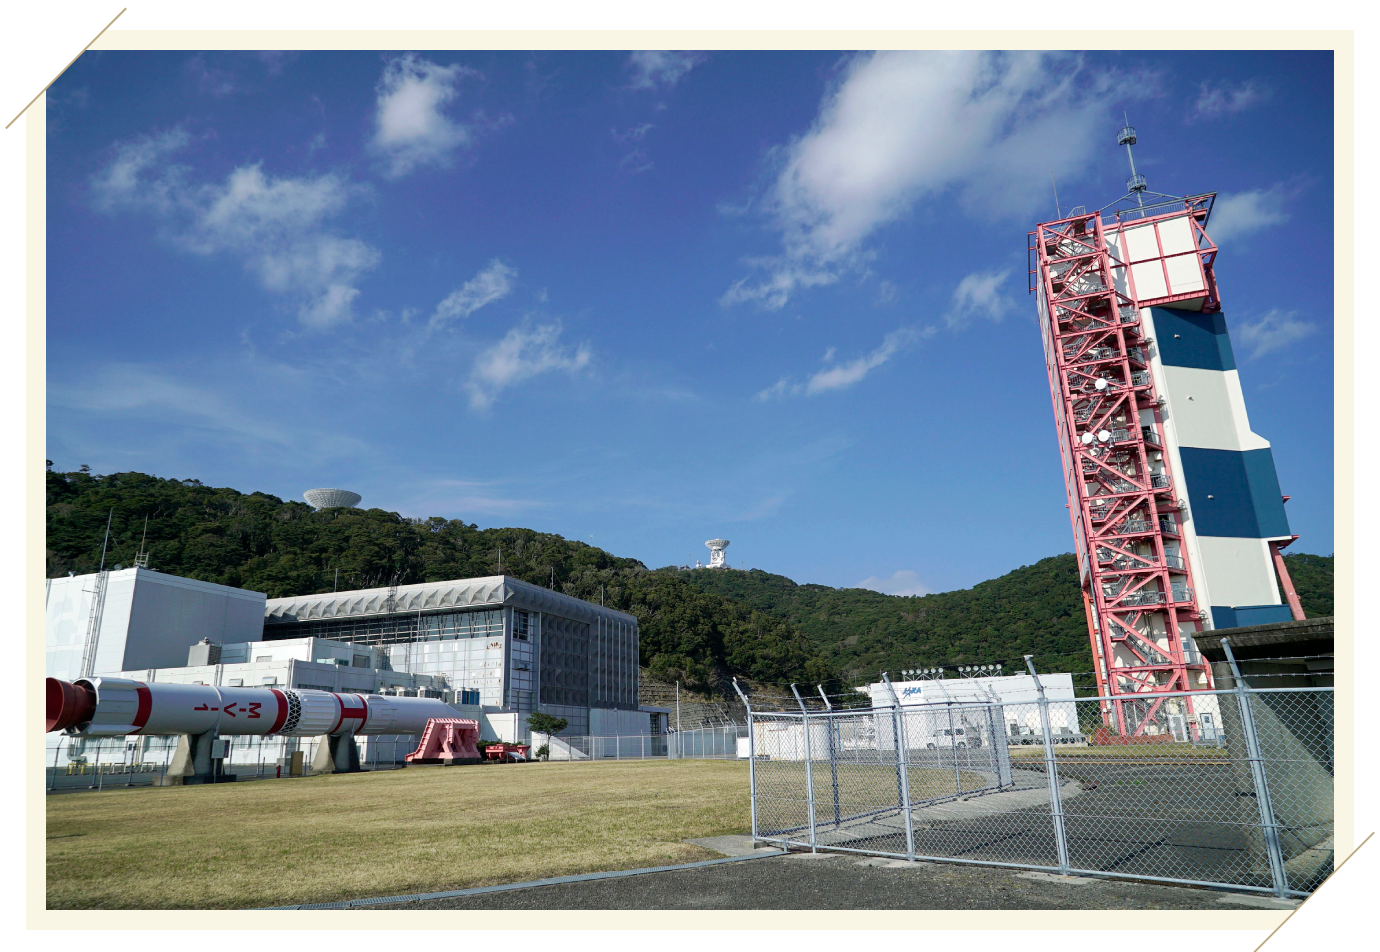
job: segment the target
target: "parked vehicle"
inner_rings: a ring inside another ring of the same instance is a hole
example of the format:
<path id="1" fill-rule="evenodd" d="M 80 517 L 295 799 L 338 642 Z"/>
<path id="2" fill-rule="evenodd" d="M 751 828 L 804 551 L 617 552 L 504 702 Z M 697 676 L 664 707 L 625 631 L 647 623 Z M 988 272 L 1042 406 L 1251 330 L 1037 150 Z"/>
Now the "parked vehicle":
<path id="1" fill-rule="evenodd" d="M 947 748 L 964 749 L 970 746 L 975 748 L 982 746 L 981 736 L 977 732 L 967 733 L 963 727 L 950 729 L 946 728 L 937 731 L 933 736 L 933 740 L 926 744 L 927 749 Z"/>

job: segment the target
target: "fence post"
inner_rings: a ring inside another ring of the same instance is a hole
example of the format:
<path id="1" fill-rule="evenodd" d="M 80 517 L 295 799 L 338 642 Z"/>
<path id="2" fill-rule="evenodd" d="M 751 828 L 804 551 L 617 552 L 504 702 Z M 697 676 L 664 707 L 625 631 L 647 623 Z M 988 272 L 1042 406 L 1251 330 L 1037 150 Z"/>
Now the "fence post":
<path id="1" fill-rule="evenodd" d="M 955 794 L 962 794 L 962 786 L 960 769 L 957 760 L 957 743 L 952 709 L 953 701 L 949 699 L 946 703 L 946 712 L 949 725 L 949 746 L 954 770 L 955 784 Z M 936 744 L 936 750 L 940 749 L 940 745 Z"/>
<path id="2" fill-rule="evenodd" d="M 795 685 L 791 684 L 791 689 L 802 711 L 802 731 L 804 736 L 803 747 L 804 751 L 808 814 L 810 826 L 810 843 L 812 852 L 817 852 L 816 814 L 815 801 L 812 773 L 812 757 L 810 739 L 810 726 L 808 722 L 808 711 Z"/>
<path id="3" fill-rule="evenodd" d="M 882 677 L 892 700 L 894 729 L 896 745 L 898 786 L 905 825 L 908 861 L 915 862 L 913 820 L 909 797 L 907 749 L 908 745 L 903 735 L 904 723 L 898 698 L 887 673 L 883 672 Z"/>
<path id="4" fill-rule="evenodd" d="M 828 715 L 826 719 L 826 726 L 829 745 L 829 759 L 830 763 L 834 812 L 834 824 L 837 829 L 841 824 L 838 776 L 837 751 L 835 737 L 837 723 L 832 714 L 832 706 L 821 685 L 817 685 L 817 689 L 823 699 Z"/>
<path id="5" fill-rule="evenodd" d="M 752 710 L 748 699 L 738 684 L 735 676 L 732 681 L 735 691 L 742 700 L 747 712 L 747 724 L 749 744 L 750 809 L 751 821 L 751 834 L 754 847 L 757 841 L 757 803 L 755 779 L 755 767 L 756 763 L 755 748 L 755 734 Z"/>
<path id="6" fill-rule="evenodd" d="M 1053 755 L 1053 746 L 1048 709 L 1048 700 L 1041 682 L 1033 664 L 1033 655 L 1025 655 L 1024 659 L 1037 688 L 1044 750 L 1044 756 L 1051 807 L 1051 814 L 1055 835 L 1060 873 L 1068 876 L 1070 867 L 1056 764 Z"/>
<path id="7" fill-rule="evenodd" d="M 100 738 L 97 743 L 94 765 L 97 781 L 96 788 L 99 793 L 103 788 L 103 778 L 101 770 L 101 750 L 104 745 L 104 738 Z"/>
<path id="8" fill-rule="evenodd" d="M 1250 704 L 1250 693 L 1243 680 L 1228 639 L 1224 637 L 1220 640 L 1233 675 L 1234 688 L 1240 713 L 1250 766 L 1274 889 L 1278 898 L 1286 898 L 1288 894 L 1287 877 L 1284 865 L 1283 853 L 1268 787 L 1263 758 L 1259 745 Z"/>

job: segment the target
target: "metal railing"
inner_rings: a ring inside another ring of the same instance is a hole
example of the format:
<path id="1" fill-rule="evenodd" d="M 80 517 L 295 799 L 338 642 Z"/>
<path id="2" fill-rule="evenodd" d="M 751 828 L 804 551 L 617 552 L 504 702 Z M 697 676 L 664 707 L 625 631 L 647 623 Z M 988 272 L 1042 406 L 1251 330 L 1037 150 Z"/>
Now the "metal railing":
<path id="1" fill-rule="evenodd" d="M 979 694 L 937 703 L 900 704 L 884 675 L 885 691 L 867 709 L 769 710 L 745 696 L 753 841 L 787 848 L 878 855 L 911 861 L 952 862 L 1231 888 L 1283 897 L 1306 896 L 1333 870 L 1333 729 L 1331 688 L 1248 689 L 1238 677 L 1236 689 L 1080 698 L 1049 695 L 1037 675 L 1032 699 L 1018 704 Z"/>

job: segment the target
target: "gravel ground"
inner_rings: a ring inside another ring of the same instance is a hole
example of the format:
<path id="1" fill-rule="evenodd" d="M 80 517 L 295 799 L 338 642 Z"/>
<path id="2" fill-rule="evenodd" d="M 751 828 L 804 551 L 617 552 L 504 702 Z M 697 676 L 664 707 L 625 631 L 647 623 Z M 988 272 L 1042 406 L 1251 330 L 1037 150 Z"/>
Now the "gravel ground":
<path id="1" fill-rule="evenodd" d="M 798 854 L 621 878 L 521 889 L 466 897 L 370 907 L 415 909 L 596 910 L 909 909 L 1101 909 L 1292 909 L 1297 903 L 1203 889 L 1073 877 L 1067 878 L 1013 870 L 951 864 L 915 864 L 843 854 Z"/>

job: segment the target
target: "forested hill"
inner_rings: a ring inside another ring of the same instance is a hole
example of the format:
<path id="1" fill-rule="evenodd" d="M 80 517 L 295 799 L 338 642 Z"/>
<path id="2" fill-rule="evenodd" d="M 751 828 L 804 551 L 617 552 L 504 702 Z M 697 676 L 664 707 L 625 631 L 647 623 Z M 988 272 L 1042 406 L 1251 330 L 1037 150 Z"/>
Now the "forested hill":
<path id="1" fill-rule="evenodd" d="M 1333 615 L 1334 593 L 1334 555 L 1325 556 L 1305 553 L 1285 554 L 1285 562 L 1306 617 L 1321 617 Z"/>
<path id="2" fill-rule="evenodd" d="M 787 578 L 758 570 L 696 571 L 682 573 L 703 590 L 720 594 L 793 626 L 824 647 L 846 677 L 875 676 L 876 672 L 944 663 L 984 663 L 1034 654 L 1040 670 L 1086 672 L 1093 670 L 1074 555 L 1053 556 L 967 589 L 916 597 L 890 596 L 864 589 L 837 589 L 815 584 L 799 585 Z M 1299 553 L 1285 558 L 1306 614 L 1313 618 L 1332 614 L 1333 557 Z"/>
<path id="3" fill-rule="evenodd" d="M 1092 671 L 1074 556 L 1057 555 L 964 590 L 911 598 L 807 584 L 759 571 L 648 569 L 643 564 L 558 535 L 517 528 L 481 529 L 456 519 L 410 519 L 380 509 L 313 511 L 306 503 L 135 473 L 104 475 L 48 472 L 47 574 L 51 577 L 97 570 L 107 515 L 113 510 L 107 567 L 132 564 L 147 515 L 151 567 L 165 572 L 263 592 L 271 597 L 332 591 L 337 568 L 341 590 L 498 574 L 500 554 L 504 574 L 629 612 L 639 617 L 643 663 L 657 679 L 680 682 L 693 690 L 727 693 L 730 674 L 769 684 L 816 683 L 839 675 L 853 684 L 884 671 L 943 663 L 983 663 L 1034 654 L 1041 671 Z M 1285 556 L 1306 613 L 1311 617 L 1332 614 L 1333 556 L 1298 554 Z"/>
<path id="4" fill-rule="evenodd" d="M 378 509 L 344 509 L 315 512 L 310 506 L 259 492 L 251 493 L 135 473 L 100 476 L 87 472 L 47 473 L 47 576 L 97 571 L 108 512 L 113 511 L 106 567 L 133 564 L 146 520 L 151 569 L 266 593 L 270 597 L 333 591 L 336 569 L 341 590 L 498 574 L 500 557 L 504 574 L 626 611 L 639 618 L 641 661 L 655 677 L 703 691 L 728 692 L 727 677 L 734 674 L 770 684 L 817 683 L 837 674 L 820 648 L 786 623 L 699 588 L 677 572 L 650 572 L 643 564 L 561 536 L 517 528 L 485 529 L 446 518 L 411 519 Z"/>
<path id="5" fill-rule="evenodd" d="M 944 663 L 981 663 L 1017 658 L 1026 653 L 1035 655 L 1040 670 L 1085 672 L 1093 670 L 1075 560 L 1071 554 L 1048 558 L 968 589 L 919 597 L 890 596 L 864 589 L 837 589 L 815 584 L 798 585 L 787 578 L 758 570 L 692 571 L 683 574 L 703 590 L 720 594 L 791 625 L 825 647 L 846 677 Z"/>

